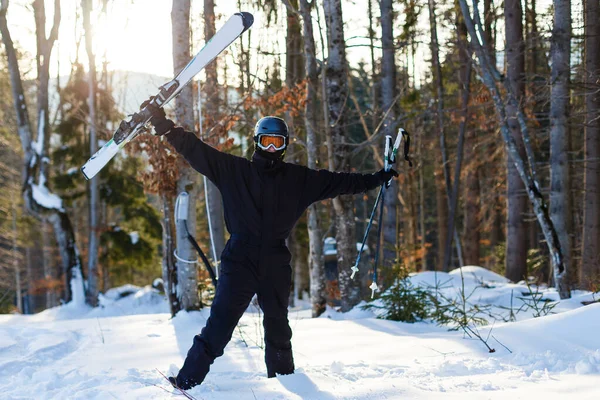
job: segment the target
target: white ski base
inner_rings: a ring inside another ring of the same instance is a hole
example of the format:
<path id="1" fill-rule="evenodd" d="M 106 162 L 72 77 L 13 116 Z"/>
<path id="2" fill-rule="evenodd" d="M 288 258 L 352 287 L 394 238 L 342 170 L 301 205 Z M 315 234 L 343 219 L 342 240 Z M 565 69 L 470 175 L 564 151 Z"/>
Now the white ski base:
<path id="1" fill-rule="evenodd" d="M 175 79 L 181 84 L 177 89 L 165 102 L 166 104 L 179 94 L 179 93 L 202 69 L 222 52 L 236 39 L 244 32 L 243 16 L 239 14 L 233 14 L 228 20 L 205 45 L 189 62 L 179 73 Z"/>
<path id="2" fill-rule="evenodd" d="M 81 171 L 87 180 L 91 179 L 114 157 L 117 153 L 121 147 L 113 141 L 115 139 L 111 139 L 93 156 L 81 167 Z"/>

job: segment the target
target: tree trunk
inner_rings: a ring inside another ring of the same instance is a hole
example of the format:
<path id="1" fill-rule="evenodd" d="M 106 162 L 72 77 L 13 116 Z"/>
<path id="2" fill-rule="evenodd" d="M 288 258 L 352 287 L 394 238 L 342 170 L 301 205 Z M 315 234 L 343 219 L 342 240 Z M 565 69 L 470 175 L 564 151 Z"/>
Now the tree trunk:
<path id="1" fill-rule="evenodd" d="M 438 270 L 445 271 L 449 270 L 451 258 L 451 247 L 447 248 L 447 243 L 452 241 L 451 234 L 448 230 L 449 212 L 451 201 L 449 190 L 450 186 L 449 170 L 449 166 L 447 157 L 443 115 L 444 102 L 443 95 L 444 91 L 441 67 L 439 59 L 439 47 L 437 37 L 435 6 L 434 0 L 428 0 L 428 5 L 430 28 L 430 43 L 432 71 L 435 78 L 436 96 L 436 120 L 440 143 L 440 155 L 436 157 L 439 166 L 436 170 L 436 193 L 438 217 Z"/>
<path id="2" fill-rule="evenodd" d="M 17 312 L 23 313 L 22 290 L 21 273 L 21 269 L 19 261 L 20 256 L 19 255 L 17 240 L 18 235 L 17 224 L 17 213 L 14 204 L 13 207 L 13 215 L 12 228 L 13 244 L 12 248 L 13 258 L 13 265 L 15 276 L 15 294 L 16 300 Z"/>
<path id="3" fill-rule="evenodd" d="M 294 11 L 298 9 L 298 0 L 288 0 L 293 9 L 287 8 L 286 23 L 286 85 L 290 88 L 304 79 L 305 73 L 302 44 L 302 34 L 299 16 L 298 12 Z"/>
<path id="4" fill-rule="evenodd" d="M 62 200 L 47 189 L 49 160 L 47 147 L 50 133 L 48 107 L 49 64 L 53 45 L 56 40 L 60 23 L 60 1 L 55 0 L 53 25 L 47 39 L 44 1 L 34 0 L 33 7 L 36 24 L 37 62 L 38 87 L 37 96 L 38 133 L 36 143 L 33 142 L 33 134 L 28 115 L 28 111 L 15 48 L 7 24 L 6 16 L 8 5 L 8 0 L 2 0 L 0 8 L 0 30 L 6 53 L 19 135 L 24 155 L 24 162 L 22 174 L 24 183 L 23 194 L 27 210 L 38 219 L 46 220 L 53 226 L 59 247 L 64 271 L 65 283 L 65 302 L 72 301 L 71 276 L 82 276 L 81 265 L 76 247 L 74 234 L 70 220 L 62 206 Z M 76 287 L 78 291 L 83 288 Z"/>
<path id="5" fill-rule="evenodd" d="M 86 296 L 88 304 L 96 307 L 98 300 L 98 231 L 98 175 L 88 181 L 89 187 L 89 225 L 88 262 L 88 284 Z M 92 42 L 93 33 L 90 21 L 90 16 L 92 9 L 92 0 L 82 0 L 83 22 L 85 34 L 86 50 L 88 58 L 88 89 L 89 87 L 88 100 L 89 113 L 88 117 L 90 148 L 90 155 L 95 154 L 98 149 L 98 144 L 96 130 L 97 125 L 96 110 L 96 92 L 97 84 L 95 59 Z"/>
<path id="6" fill-rule="evenodd" d="M 375 55 L 375 30 L 373 26 L 374 25 L 373 4 L 374 0 L 368 0 L 368 12 L 369 26 L 368 26 L 370 58 L 371 62 L 371 86 L 372 122 L 372 130 L 373 132 L 378 123 L 379 107 L 378 108 L 379 100 L 379 80 L 377 74 L 377 69 Z"/>
<path id="7" fill-rule="evenodd" d="M 450 269 L 452 250 L 452 239 L 456 242 L 458 258 L 462 261 L 462 256 L 460 246 L 460 240 L 454 227 L 454 214 L 452 207 L 451 184 L 449 162 L 447 152 L 444 126 L 445 126 L 443 114 L 444 110 L 444 91 L 442 71 L 439 56 L 439 48 L 437 32 L 437 27 L 435 11 L 435 4 L 434 0 L 429 0 L 428 3 L 430 26 L 430 31 L 432 62 L 432 69 L 435 75 L 436 85 L 437 121 L 440 140 L 441 160 L 444 181 L 446 205 L 447 223 L 452 226 L 452 229 L 446 230 L 445 241 L 440 243 L 443 247 L 440 248 L 440 258 L 442 262 L 441 270 L 447 271 Z M 437 197 L 442 201 L 440 193 Z M 439 204 L 437 209 L 441 211 Z"/>
<path id="8" fill-rule="evenodd" d="M 551 78 L 550 119 L 550 178 L 551 182 L 550 205 L 550 216 L 557 232 L 564 259 L 567 264 L 572 266 L 571 249 L 571 219 L 569 157 L 569 140 L 570 132 L 568 124 L 570 101 L 570 71 L 571 7 L 570 0 L 554 0 L 554 19 L 551 54 L 552 62 Z M 568 279 L 570 284 L 572 280 Z"/>
<path id="9" fill-rule="evenodd" d="M 600 133 L 600 25 L 600 6 L 598 0 L 586 0 L 584 4 L 585 12 L 584 20 L 585 54 L 585 148 L 584 207 L 582 251 L 582 262 L 580 272 L 580 284 L 583 289 L 591 289 L 600 283 Z"/>
<path id="10" fill-rule="evenodd" d="M 177 293 L 178 281 L 178 275 L 176 261 L 174 256 L 175 244 L 173 240 L 173 236 L 175 229 L 173 221 L 173 203 L 171 195 L 167 194 L 161 194 L 161 201 L 163 209 L 162 227 L 163 239 L 163 253 L 162 270 L 165 293 L 169 302 L 170 312 L 173 317 L 181 310 L 181 304 Z"/>
<path id="11" fill-rule="evenodd" d="M 198 189 L 198 180 L 197 173 L 179 156 L 178 165 L 180 175 L 177 184 L 177 193 L 188 192 L 187 213 L 188 217 L 187 221 L 176 221 L 177 274 L 177 294 L 181 308 L 187 311 L 198 310 L 201 306 L 198 294 L 197 263 L 190 261 L 198 258 L 194 246 L 188 241 L 188 231 L 195 237 L 196 219 L 196 201 Z M 190 0 L 173 1 L 171 15 L 172 25 L 173 55 L 174 75 L 187 65 L 191 57 L 190 52 Z M 176 120 L 179 125 L 190 131 L 194 131 L 193 94 L 192 85 L 187 85 L 175 99 L 175 110 Z"/>
<path id="12" fill-rule="evenodd" d="M 527 199 L 525 195 L 525 188 L 511 157 L 507 155 L 507 210 L 508 214 L 506 256 L 506 277 L 515 282 L 522 280 L 527 278 L 527 227 L 524 221 L 527 210 Z M 506 44 L 506 70 L 507 82 L 517 101 L 522 102 L 524 91 L 524 51 L 522 13 L 521 0 L 504 0 L 504 12 L 506 24 L 505 36 Z M 508 125 L 512 138 L 516 142 L 518 151 L 521 158 L 525 157 L 525 152 L 520 129 L 517 119 L 517 108 L 510 103 L 506 108 Z"/>
<path id="13" fill-rule="evenodd" d="M 347 156 L 349 152 L 346 142 L 346 103 L 348 92 L 348 76 L 342 14 L 341 0 L 324 0 L 323 5 L 327 31 L 328 58 L 325 73 L 327 92 L 329 134 L 331 138 L 334 165 L 330 165 L 330 169 L 341 171 L 349 171 L 350 167 L 347 162 Z M 341 310 L 344 312 L 348 311 L 360 301 L 360 289 L 357 281 L 350 279 L 352 266 L 356 255 L 356 243 L 354 203 L 354 196 L 339 196 L 333 199 L 333 205 L 335 212 L 337 251 L 337 260 L 341 301 Z"/>
<path id="14" fill-rule="evenodd" d="M 437 221 L 437 251 L 436 270 L 441 271 L 445 271 L 445 248 L 448 234 L 447 230 L 448 226 L 448 205 L 447 194 L 444 188 L 445 184 L 443 174 L 441 167 L 435 167 L 434 176 L 436 201 Z M 442 165 L 441 155 L 436 151 L 435 159 L 437 165 Z"/>
<path id="15" fill-rule="evenodd" d="M 420 269 L 416 272 L 433 270 L 434 266 L 428 261 L 428 252 L 426 244 L 425 206 L 424 167 L 423 147 L 424 135 L 422 134 L 417 136 L 417 160 L 419 160 L 418 164 L 419 184 L 419 219 L 420 241 L 421 262 Z"/>
<path id="16" fill-rule="evenodd" d="M 308 265 L 309 259 L 304 243 L 305 241 L 303 229 L 303 226 L 296 226 L 293 230 L 289 240 L 291 247 L 293 267 L 293 289 L 290 295 L 290 307 L 295 306 L 296 299 L 301 300 L 303 297 L 304 293 L 309 291 L 309 269 Z"/>
<path id="17" fill-rule="evenodd" d="M 457 152 L 450 212 L 449 225 L 449 230 L 455 230 L 456 211 L 458 206 L 460 178 L 462 171 L 463 152 L 465 152 L 465 158 L 470 165 L 466 170 L 464 204 L 463 256 L 465 265 L 479 265 L 480 251 L 479 247 L 480 237 L 480 200 L 478 167 L 476 163 L 476 146 L 477 132 L 474 128 L 467 131 L 468 115 L 468 107 L 470 96 L 470 87 L 472 66 L 471 61 L 472 56 L 468 46 L 468 33 L 458 3 L 455 3 L 457 15 L 457 32 L 459 49 L 459 63 L 458 80 L 461 87 L 460 94 L 462 108 L 459 129 L 459 135 L 456 153 Z M 469 145 L 464 146 L 466 140 Z"/>
<path id="18" fill-rule="evenodd" d="M 206 193 L 207 211 L 207 216 L 210 220 L 210 232 L 212 253 L 215 266 L 219 264 L 220 257 L 225 245 L 225 228 L 221 195 L 218 189 L 210 180 L 203 178 L 204 185 Z M 217 62 L 212 62 L 205 67 L 206 81 L 203 90 L 206 94 L 205 111 L 206 118 L 204 119 L 208 124 L 207 128 L 211 127 L 219 114 L 220 102 L 218 88 Z M 204 37 L 206 43 L 214 36 L 216 31 L 215 24 L 215 10 L 214 0 L 204 0 Z M 201 138 L 212 144 L 217 144 L 217 141 L 213 141 L 209 138 Z M 242 87 L 244 84 L 244 79 L 242 75 L 241 80 Z"/>
<path id="19" fill-rule="evenodd" d="M 49 229 L 48 225 L 46 221 L 41 221 L 40 223 L 42 243 L 41 242 L 42 250 L 41 255 L 44 274 L 46 281 L 53 281 L 56 276 L 53 270 L 54 266 L 54 262 L 50 244 Z M 47 309 L 56 305 L 56 292 L 54 287 L 48 287 L 46 290 L 46 297 L 45 308 Z"/>
<path id="20" fill-rule="evenodd" d="M 31 254 L 32 250 L 31 246 L 25 246 L 25 262 L 26 266 L 27 286 L 27 292 L 26 301 L 23 306 L 23 314 L 34 314 L 37 305 L 35 301 L 34 292 L 34 288 L 35 280 L 32 262 L 32 256 Z"/>
<path id="21" fill-rule="evenodd" d="M 495 9 L 493 2 L 493 0 L 484 0 L 484 31 L 485 45 L 492 63 L 495 67 L 496 62 L 495 45 L 495 32 L 493 27 L 496 22 Z"/>
<path id="22" fill-rule="evenodd" d="M 396 84 L 396 69 L 393 28 L 394 16 L 392 0 L 380 0 L 380 7 L 382 35 L 381 84 L 381 108 L 385 116 L 381 127 L 383 136 L 379 143 L 383 149 L 385 145 L 385 136 L 389 135 L 395 138 L 396 124 L 396 114 L 394 106 L 397 93 Z M 397 255 L 396 251 L 399 246 L 397 235 L 397 213 L 398 201 L 397 197 L 398 185 L 397 180 L 393 179 L 391 185 L 386 190 L 386 195 L 384 199 L 384 209 L 383 232 L 383 265 L 388 266 L 392 265 Z"/>
<path id="23" fill-rule="evenodd" d="M 311 12 L 311 6 L 307 0 L 299 0 L 299 8 L 303 21 L 304 66 L 307 79 L 305 111 L 305 123 L 307 146 L 307 160 L 308 168 L 318 169 L 319 139 L 317 133 L 317 124 L 318 118 L 317 99 L 318 81 L 317 72 L 316 53 Z M 309 253 L 308 262 L 310 274 L 310 294 L 312 309 L 312 316 L 317 317 L 325 311 L 326 300 L 323 246 L 323 235 L 319 218 L 319 203 L 314 203 L 308 209 L 307 222 L 309 241 Z"/>

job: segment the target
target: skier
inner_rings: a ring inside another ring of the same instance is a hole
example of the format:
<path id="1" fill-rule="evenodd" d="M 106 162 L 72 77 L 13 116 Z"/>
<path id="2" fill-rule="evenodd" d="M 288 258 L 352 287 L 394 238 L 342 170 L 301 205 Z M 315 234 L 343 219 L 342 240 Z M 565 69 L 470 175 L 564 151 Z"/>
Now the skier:
<path id="1" fill-rule="evenodd" d="M 165 135 L 166 139 L 187 161 L 194 169 L 212 181 L 221 192 L 226 226 L 231 235 L 222 253 L 218 287 L 211 307 L 210 316 L 200 334 L 195 336 L 184 363 L 176 378 L 170 377 L 171 384 L 185 390 L 201 384 L 215 359 L 222 355 L 236 325 L 256 293 L 264 316 L 263 323 L 265 335 L 265 359 L 268 377 L 294 373 L 294 366 L 291 343 L 292 332 L 288 320 L 288 301 L 291 285 L 291 255 L 285 243 L 295 223 L 310 204 L 340 195 L 361 193 L 376 188 L 399 174 L 395 171 L 383 169 L 373 174 L 337 173 L 326 170 L 313 170 L 303 166 L 287 163 L 283 159 L 289 140 L 288 128 L 284 120 L 270 116 L 260 119 L 256 125 L 254 135 L 255 149 L 251 160 L 218 151 L 197 138 L 195 134 L 175 125 L 166 117 L 163 109 L 152 106 L 152 124 L 157 135 Z"/>

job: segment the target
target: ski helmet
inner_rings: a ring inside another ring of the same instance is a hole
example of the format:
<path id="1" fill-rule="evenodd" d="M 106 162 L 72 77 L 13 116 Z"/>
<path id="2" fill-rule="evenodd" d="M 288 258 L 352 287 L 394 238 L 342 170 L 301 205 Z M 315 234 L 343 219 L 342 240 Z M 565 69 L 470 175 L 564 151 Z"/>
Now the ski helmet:
<path id="1" fill-rule="evenodd" d="M 268 116 L 260 119 L 255 126 L 254 138 L 255 146 L 255 150 L 267 158 L 272 159 L 281 159 L 285 153 L 289 140 L 289 136 L 288 127 L 284 120 L 280 118 L 272 116 Z M 272 152 L 266 150 L 271 147 L 276 151 Z"/>

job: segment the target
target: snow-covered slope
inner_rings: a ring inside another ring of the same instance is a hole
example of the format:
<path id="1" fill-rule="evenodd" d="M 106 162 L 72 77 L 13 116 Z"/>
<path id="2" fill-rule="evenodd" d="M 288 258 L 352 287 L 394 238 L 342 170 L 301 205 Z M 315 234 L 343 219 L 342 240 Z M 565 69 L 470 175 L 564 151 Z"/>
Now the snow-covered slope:
<path id="1" fill-rule="evenodd" d="M 260 314 L 251 305 L 223 356 L 216 361 L 204 384 L 189 392 L 197 399 L 505 399 L 600 399 L 600 303 L 582 307 L 574 300 L 555 308 L 565 311 L 555 315 L 506 323 L 499 323 L 478 330 L 485 338 L 491 330 L 489 343 L 497 351 L 491 354 L 479 341 L 465 338 L 464 334 L 426 323 L 408 324 L 376 319 L 370 312 L 357 310 L 341 315 L 329 310 L 323 318 L 311 319 L 309 309 L 300 307 L 290 311 L 297 374 L 267 380 L 263 359 Z M 0 315 L 0 399 L 164 399 L 176 397 L 158 370 L 164 373 L 181 364 L 194 335 L 198 333 L 208 316 L 208 310 L 179 314 L 173 319 L 168 315 L 166 305 L 153 290 L 128 287 L 108 293 L 103 300 L 104 308 L 92 310 L 74 308 L 68 305 L 32 316 Z M 504 284 L 523 290 L 523 285 L 514 285 L 488 276 L 473 280 L 486 283 L 481 296 L 489 301 L 492 296 L 484 295 L 486 291 L 505 290 Z M 430 277 L 416 275 L 411 280 L 425 282 Z M 133 291 L 132 295 L 120 298 L 124 290 Z"/>

